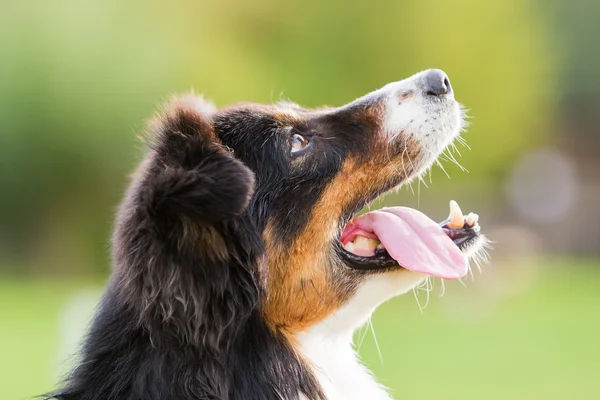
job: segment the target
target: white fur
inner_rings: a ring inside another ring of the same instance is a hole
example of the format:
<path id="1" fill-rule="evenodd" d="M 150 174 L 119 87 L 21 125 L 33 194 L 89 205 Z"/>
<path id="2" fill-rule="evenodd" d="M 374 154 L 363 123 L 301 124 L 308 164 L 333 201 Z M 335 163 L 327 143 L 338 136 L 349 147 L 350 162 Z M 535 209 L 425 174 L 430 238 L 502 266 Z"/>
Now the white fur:
<path id="1" fill-rule="evenodd" d="M 353 345 L 353 333 L 366 323 L 379 305 L 394 297 L 405 293 L 426 279 L 427 275 L 417 273 L 406 270 L 399 270 L 390 273 L 374 275 L 364 282 L 351 299 L 343 306 L 326 319 L 297 335 L 298 344 L 297 350 L 312 369 L 328 400 L 392 400 L 385 387 L 379 384 L 368 369 L 362 365 Z M 479 260 L 487 260 L 485 249 L 488 245 L 487 239 L 483 236 L 462 252 L 468 260 L 474 260 L 479 267 Z M 301 396 L 300 400 L 309 400 Z"/>
<path id="2" fill-rule="evenodd" d="M 368 320 L 377 306 L 391 298 L 406 292 L 425 279 L 425 275 L 403 270 L 391 273 L 374 275 L 364 282 L 350 301 L 326 319 L 297 335 L 299 345 L 298 350 L 302 356 L 312 368 L 328 400 L 388 400 L 392 399 L 385 388 L 378 384 L 368 369 L 361 364 L 352 344 L 353 333 Z"/>
<path id="3" fill-rule="evenodd" d="M 425 280 L 426 275 L 403 270 L 374 275 L 362 283 L 352 299 L 326 319 L 297 335 L 299 353 L 311 367 L 328 400 L 391 400 L 392 398 L 361 363 L 353 347 L 352 341 L 354 332 L 366 323 L 377 306 L 391 298 L 406 292 Z M 389 142 L 409 140 L 416 140 L 423 150 L 417 159 L 411 160 L 410 175 L 416 177 L 424 173 L 453 140 L 459 135 L 463 125 L 463 116 L 459 104 L 455 101 L 452 92 L 441 98 L 423 95 L 424 77 L 426 70 L 402 81 L 392 83 L 353 102 L 345 107 L 381 101 L 385 104 L 382 133 Z M 483 237 L 465 251 L 465 257 L 476 256 L 482 252 L 486 242 Z"/>
<path id="4" fill-rule="evenodd" d="M 418 158 L 411 160 L 411 176 L 421 176 L 460 133 L 464 126 L 464 116 L 459 103 L 455 100 L 453 91 L 442 97 L 429 96 L 424 93 L 424 77 L 431 70 L 425 70 L 401 81 L 391 83 L 371 93 L 356 100 L 345 107 L 351 107 L 355 105 L 382 101 L 385 105 L 384 115 L 382 115 L 383 125 L 381 132 L 389 142 L 415 140 L 419 143 L 423 150 Z M 408 94 L 404 98 L 403 94 Z"/>
<path id="5" fill-rule="evenodd" d="M 422 174 L 438 157 L 460 133 L 463 122 L 463 118 L 459 103 L 455 101 L 453 91 L 441 98 L 425 95 L 422 89 L 424 76 L 429 71 L 422 71 L 402 81 L 389 84 L 380 90 L 387 94 L 386 105 L 386 112 L 383 131 L 390 141 L 403 140 L 417 140 L 423 149 L 419 158 L 413 161 L 416 175 Z M 407 99 L 401 99 L 401 94 L 408 91 L 412 93 Z"/>

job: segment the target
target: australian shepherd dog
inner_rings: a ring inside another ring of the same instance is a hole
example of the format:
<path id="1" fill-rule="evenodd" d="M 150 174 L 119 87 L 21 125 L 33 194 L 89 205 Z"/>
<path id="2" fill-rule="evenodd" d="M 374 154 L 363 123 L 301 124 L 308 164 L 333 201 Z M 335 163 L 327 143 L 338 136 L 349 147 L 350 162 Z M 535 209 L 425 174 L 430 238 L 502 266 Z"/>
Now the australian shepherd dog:
<path id="1" fill-rule="evenodd" d="M 51 397 L 63 400 L 295 400 L 388 400 L 392 398 L 357 358 L 352 342 L 353 332 L 366 322 L 379 304 L 416 286 L 430 276 L 453 280 L 467 275 L 469 258 L 485 245 L 476 214 L 464 215 L 452 201 L 450 217 L 440 224 L 412 208 L 392 207 L 357 215 L 373 200 L 426 173 L 441 153 L 458 137 L 464 125 L 462 112 L 446 73 L 432 68 L 384 87 L 338 108 L 306 109 L 289 102 L 267 105 L 243 103 L 218 109 L 196 95 L 173 98 L 148 125 L 148 152 L 134 175 L 118 213 L 114 230 L 112 275 L 82 347 L 78 365 Z"/>

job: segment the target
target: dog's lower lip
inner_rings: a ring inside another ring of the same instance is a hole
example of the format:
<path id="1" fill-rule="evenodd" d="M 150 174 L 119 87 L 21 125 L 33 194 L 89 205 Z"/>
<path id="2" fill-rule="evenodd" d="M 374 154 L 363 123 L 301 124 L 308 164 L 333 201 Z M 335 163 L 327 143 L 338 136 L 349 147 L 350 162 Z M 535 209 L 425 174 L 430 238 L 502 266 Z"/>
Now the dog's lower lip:
<path id="1" fill-rule="evenodd" d="M 357 270 L 380 270 L 398 268 L 402 267 L 390 256 L 386 250 L 379 250 L 372 256 L 360 256 L 350 252 L 345 249 L 338 240 L 337 242 L 338 252 L 348 267 Z"/>
<path id="2" fill-rule="evenodd" d="M 460 229 L 452 228 L 445 224 L 441 226 L 445 232 L 461 250 L 468 245 L 471 241 L 479 235 L 480 230 L 480 226 L 477 224 L 470 226 L 466 224 Z"/>

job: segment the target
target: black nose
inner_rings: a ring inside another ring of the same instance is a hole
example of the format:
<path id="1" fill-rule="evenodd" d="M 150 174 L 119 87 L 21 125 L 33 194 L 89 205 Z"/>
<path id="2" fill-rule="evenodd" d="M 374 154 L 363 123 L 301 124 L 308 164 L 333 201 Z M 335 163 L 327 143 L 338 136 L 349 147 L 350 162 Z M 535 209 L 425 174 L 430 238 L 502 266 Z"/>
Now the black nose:
<path id="1" fill-rule="evenodd" d="M 433 69 L 428 71 L 424 77 L 424 90 L 427 95 L 436 96 L 441 96 L 451 92 L 452 90 L 448 76 L 442 71 L 438 69 Z"/>

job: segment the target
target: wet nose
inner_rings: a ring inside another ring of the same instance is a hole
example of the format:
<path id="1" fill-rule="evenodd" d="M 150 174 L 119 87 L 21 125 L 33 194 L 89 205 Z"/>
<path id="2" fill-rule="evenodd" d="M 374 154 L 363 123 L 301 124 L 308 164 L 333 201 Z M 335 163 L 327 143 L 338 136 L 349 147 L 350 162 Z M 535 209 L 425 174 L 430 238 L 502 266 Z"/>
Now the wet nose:
<path id="1" fill-rule="evenodd" d="M 442 96 L 451 92 L 452 90 L 449 79 L 446 73 L 441 70 L 437 69 L 432 69 L 427 71 L 424 77 L 424 90 L 426 95 L 435 96 Z"/>

